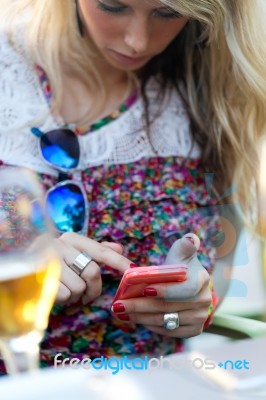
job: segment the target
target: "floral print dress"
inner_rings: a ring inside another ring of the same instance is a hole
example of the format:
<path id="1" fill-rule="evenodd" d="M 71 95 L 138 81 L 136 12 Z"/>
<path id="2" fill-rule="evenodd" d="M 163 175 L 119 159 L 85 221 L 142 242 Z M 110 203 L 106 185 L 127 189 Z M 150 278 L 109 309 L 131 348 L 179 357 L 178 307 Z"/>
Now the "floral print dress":
<path id="1" fill-rule="evenodd" d="M 163 264 L 167 253 L 174 241 L 189 232 L 193 232 L 201 238 L 199 258 L 203 266 L 211 273 L 215 258 L 214 240 L 218 227 L 218 223 L 213 206 L 215 202 L 206 184 L 206 173 L 199 157 L 186 157 L 173 155 L 155 154 L 148 157 L 138 157 L 135 161 L 123 162 L 105 162 L 83 168 L 81 175 L 90 210 L 88 236 L 98 241 L 112 241 L 122 243 L 124 250 L 124 255 L 138 266 Z M 102 356 L 145 355 L 160 356 L 183 350 L 184 344 L 182 340 L 160 335 L 150 331 L 143 326 L 121 321 L 113 317 L 110 312 L 112 301 L 121 277 L 109 266 L 102 266 L 102 274 L 103 286 L 102 295 L 88 305 L 83 305 L 79 302 L 73 305 L 63 306 L 55 305 L 52 310 L 48 327 L 41 345 L 41 366 L 53 365 L 55 355 L 61 352 L 63 358 L 94 358 Z M 137 93 L 133 93 L 130 97 L 116 112 L 86 129 L 75 127 L 76 135 L 89 135 L 104 126 L 111 126 L 115 120 L 121 120 L 126 113 L 130 113 L 139 99 Z M 38 67 L 38 75 L 48 104 L 52 95 L 49 83 L 43 70 Z M 57 176 L 39 172 L 40 181 L 46 191 L 58 182 Z"/>

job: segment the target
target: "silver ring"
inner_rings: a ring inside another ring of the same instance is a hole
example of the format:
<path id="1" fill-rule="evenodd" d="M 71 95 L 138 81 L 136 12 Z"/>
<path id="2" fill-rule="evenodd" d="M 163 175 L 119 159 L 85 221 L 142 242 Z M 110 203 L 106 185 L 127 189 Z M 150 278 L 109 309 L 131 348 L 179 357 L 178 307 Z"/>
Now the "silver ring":
<path id="1" fill-rule="evenodd" d="M 164 314 L 164 328 L 168 330 L 173 330 L 178 328 L 179 326 L 179 316 L 177 312 L 175 313 L 168 313 Z"/>
<path id="2" fill-rule="evenodd" d="M 69 266 L 74 272 L 80 276 L 82 272 L 88 265 L 92 260 L 92 257 L 87 254 L 88 253 L 82 252 L 74 259 L 74 260 L 72 264 L 69 265 Z"/>

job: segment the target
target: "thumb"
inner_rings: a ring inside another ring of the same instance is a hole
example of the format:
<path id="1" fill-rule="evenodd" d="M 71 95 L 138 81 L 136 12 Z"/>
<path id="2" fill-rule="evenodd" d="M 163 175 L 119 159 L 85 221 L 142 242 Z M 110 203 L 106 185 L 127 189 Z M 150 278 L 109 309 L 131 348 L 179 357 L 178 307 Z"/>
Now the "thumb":
<path id="1" fill-rule="evenodd" d="M 197 235 L 196 235 L 192 233 L 188 233 L 180 239 L 174 242 L 167 255 L 165 263 L 168 264 L 175 264 L 178 262 L 184 262 L 188 263 L 191 260 L 197 255 L 197 251 L 200 245 L 200 241 Z"/>
<path id="2" fill-rule="evenodd" d="M 123 246 L 121 244 L 113 242 L 109 242 L 105 241 L 100 243 L 102 244 L 102 245 L 109 248 L 122 255 L 123 253 Z"/>
<path id="3" fill-rule="evenodd" d="M 166 258 L 166 264 L 186 263 L 188 267 L 188 279 L 184 282 L 167 286 L 165 292 L 165 297 L 166 301 L 195 301 L 197 295 L 205 284 L 208 283 L 209 277 L 207 272 L 200 262 L 197 256 L 197 251 L 200 245 L 200 240 L 195 234 L 189 233 L 184 236 L 173 244 Z"/>

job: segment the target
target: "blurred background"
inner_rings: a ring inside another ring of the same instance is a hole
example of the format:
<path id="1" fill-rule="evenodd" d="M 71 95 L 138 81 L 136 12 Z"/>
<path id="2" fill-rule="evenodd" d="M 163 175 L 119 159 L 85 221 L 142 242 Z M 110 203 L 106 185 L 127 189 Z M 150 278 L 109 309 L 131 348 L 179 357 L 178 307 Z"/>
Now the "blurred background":
<path id="1" fill-rule="evenodd" d="M 259 320 L 266 321 L 266 293 L 263 275 L 261 252 L 261 244 L 258 238 L 254 237 L 246 228 L 241 233 L 239 242 L 235 254 L 235 260 L 232 275 L 232 279 L 226 297 L 219 308 L 219 312 L 234 315 L 252 318 Z M 231 339 L 224 336 L 207 333 L 194 338 L 188 339 L 188 350 L 198 350 L 212 346 L 216 346 L 221 343 L 230 341 Z M 243 256 L 243 242 L 247 243 L 247 253 Z"/>

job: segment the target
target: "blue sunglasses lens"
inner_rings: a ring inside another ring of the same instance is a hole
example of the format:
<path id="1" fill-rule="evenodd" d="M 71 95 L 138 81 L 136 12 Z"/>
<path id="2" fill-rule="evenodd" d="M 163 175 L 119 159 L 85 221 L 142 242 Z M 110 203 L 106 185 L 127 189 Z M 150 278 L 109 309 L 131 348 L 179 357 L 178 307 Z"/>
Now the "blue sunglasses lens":
<path id="1" fill-rule="evenodd" d="M 80 150 L 78 140 L 75 134 L 71 130 L 65 129 L 60 129 L 46 133 L 40 137 L 41 151 L 44 159 L 53 165 L 65 169 L 69 169 L 76 168 L 79 162 L 80 154 Z"/>
<path id="2" fill-rule="evenodd" d="M 57 187 L 50 191 L 47 195 L 46 204 L 47 212 L 50 217 L 55 225 L 58 231 L 63 232 L 79 232 L 83 229 L 85 221 L 86 215 L 86 209 L 85 200 L 83 194 L 81 190 L 77 185 L 73 184 L 66 184 Z"/>

